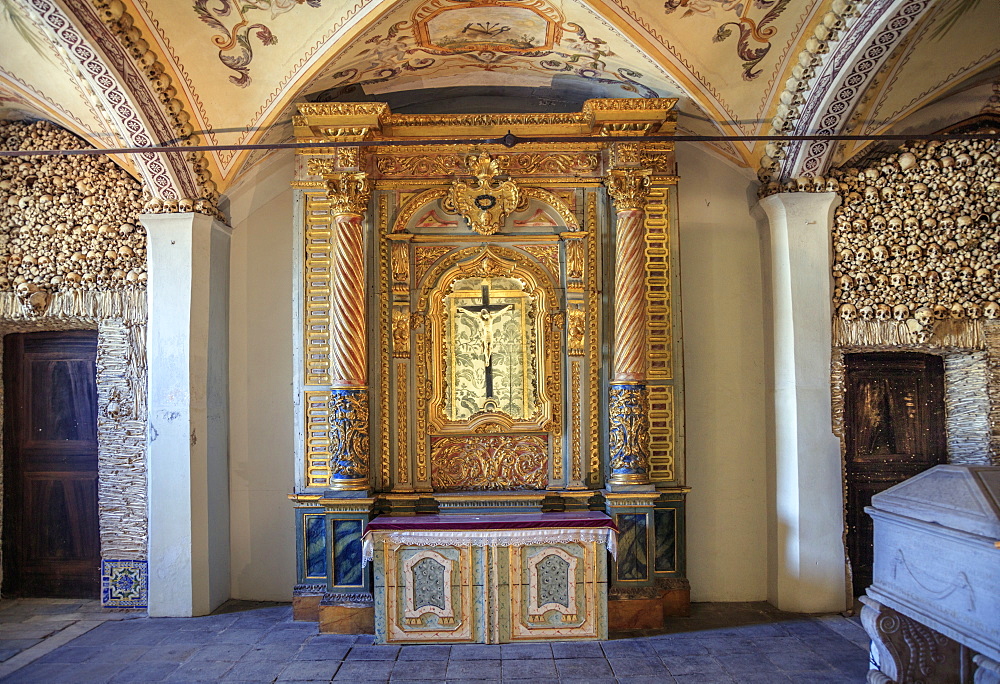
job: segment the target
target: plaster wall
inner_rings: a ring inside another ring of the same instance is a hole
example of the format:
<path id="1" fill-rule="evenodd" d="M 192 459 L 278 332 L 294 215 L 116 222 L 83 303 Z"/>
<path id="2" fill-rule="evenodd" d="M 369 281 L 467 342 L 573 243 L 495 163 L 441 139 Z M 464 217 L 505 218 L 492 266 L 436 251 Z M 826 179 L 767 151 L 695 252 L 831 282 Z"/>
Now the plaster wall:
<path id="1" fill-rule="evenodd" d="M 294 523 L 288 494 L 293 491 L 294 475 L 293 321 L 292 314 L 294 228 L 292 187 L 294 154 L 280 151 L 261 164 L 228 193 L 232 223 L 230 314 L 230 451 L 231 588 L 232 598 L 260 600 L 290 600 L 295 580 Z"/>
<path id="2" fill-rule="evenodd" d="M 682 314 L 684 337 L 687 484 L 693 488 L 688 497 L 687 522 L 688 577 L 691 583 L 693 601 L 761 601 L 767 598 L 767 418 L 771 401 L 767 388 L 767 360 L 761 250 L 757 225 L 748 211 L 751 181 L 731 166 L 692 144 L 678 144 L 679 202 Z"/>

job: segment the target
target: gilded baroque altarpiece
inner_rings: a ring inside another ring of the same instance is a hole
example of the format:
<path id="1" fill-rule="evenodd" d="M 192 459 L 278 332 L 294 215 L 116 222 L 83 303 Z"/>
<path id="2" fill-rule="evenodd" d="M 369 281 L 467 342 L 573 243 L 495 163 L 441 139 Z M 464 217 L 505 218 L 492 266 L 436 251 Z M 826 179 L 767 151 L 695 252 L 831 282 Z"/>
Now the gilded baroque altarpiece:
<path id="1" fill-rule="evenodd" d="M 299 584 L 317 583 L 325 572 L 327 591 L 353 591 L 334 576 L 353 560 L 319 542 L 320 523 L 304 518 L 323 510 L 337 521 L 364 520 L 375 511 L 402 514 L 499 506 L 514 510 L 578 509 L 607 488 L 607 507 L 628 513 L 634 547 L 624 553 L 641 559 L 614 577 L 651 584 L 657 576 L 683 576 L 683 474 L 679 319 L 676 315 L 676 173 L 674 160 L 672 99 L 590 100 L 575 114 L 395 115 L 381 103 L 319 103 L 303 105 L 294 121 L 297 141 L 316 144 L 300 150 L 295 185 L 301 230 L 298 375 L 300 398 L 299 482 L 292 498 L 301 513 Z M 674 501 L 669 541 L 655 529 L 654 501 Z M 547 138 L 510 147 L 490 142 L 509 134 Z M 644 492 L 623 497 L 637 485 Z"/>

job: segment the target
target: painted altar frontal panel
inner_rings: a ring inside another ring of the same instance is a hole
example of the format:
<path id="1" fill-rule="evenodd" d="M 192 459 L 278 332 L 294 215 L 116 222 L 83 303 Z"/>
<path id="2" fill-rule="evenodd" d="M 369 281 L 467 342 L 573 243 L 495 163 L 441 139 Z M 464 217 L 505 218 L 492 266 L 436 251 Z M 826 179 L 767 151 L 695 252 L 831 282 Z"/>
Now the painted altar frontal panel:
<path id="1" fill-rule="evenodd" d="M 381 643 L 504 643 L 523 641 L 602 639 L 607 637 L 606 595 L 606 549 L 600 542 L 578 542 L 500 546 L 414 546 L 378 541 L 374 553 L 376 620 L 376 642 Z"/>

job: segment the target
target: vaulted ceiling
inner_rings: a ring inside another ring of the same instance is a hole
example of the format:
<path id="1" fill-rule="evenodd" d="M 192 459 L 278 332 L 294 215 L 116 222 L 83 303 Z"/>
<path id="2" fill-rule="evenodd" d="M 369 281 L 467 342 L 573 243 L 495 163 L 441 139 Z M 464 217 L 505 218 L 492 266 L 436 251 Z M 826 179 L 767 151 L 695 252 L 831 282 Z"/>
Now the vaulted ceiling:
<path id="1" fill-rule="evenodd" d="M 993 0 L 525 0 L 0 0 L 0 109 L 6 117 L 48 118 L 103 148 L 175 144 L 237 145 L 289 141 L 294 104 L 307 101 L 386 101 L 395 113 L 577 111 L 585 99 L 595 97 L 679 97 L 679 133 L 722 134 L 931 132 L 983 108 L 1000 73 L 1000 21 Z M 122 155 L 155 194 L 164 198 L 197 197 L 226 191 L 264 152 L 222 149 L 203 153 Z M 864 143 L 795 145 L 726 141 L 712 144 L 714 152 L 762 177 L 822 174 L 829 167 L 863 151 Z"/>

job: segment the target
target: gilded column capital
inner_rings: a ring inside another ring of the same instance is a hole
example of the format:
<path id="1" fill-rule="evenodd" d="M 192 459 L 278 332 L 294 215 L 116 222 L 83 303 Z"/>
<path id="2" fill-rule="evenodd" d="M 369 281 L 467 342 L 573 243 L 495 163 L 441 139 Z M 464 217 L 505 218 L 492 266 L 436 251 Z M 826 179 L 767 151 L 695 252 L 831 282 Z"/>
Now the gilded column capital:
<path id="1" fill-rule="evenodd" d="M 618 212 L 643 210 L 652 182 L 652 170 L 643 168 L 613 168 L 605 179 L 605 184 Z"/>
<path id="2" fill-rule="evenodd" d="M 367 174 L 363 173 L 343 173 L 326 176 L 327 196 L 331 202 L 331 214 L 336 217 L 346 215 L 364 216 L 372 194 L 371 184 Z"/>

